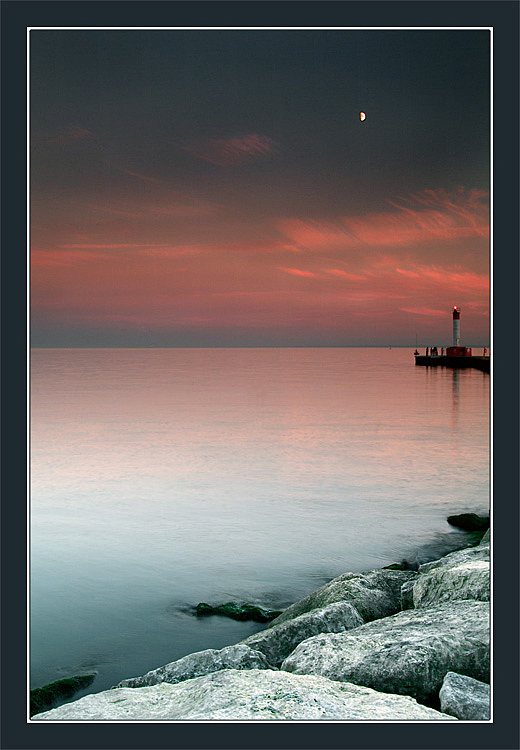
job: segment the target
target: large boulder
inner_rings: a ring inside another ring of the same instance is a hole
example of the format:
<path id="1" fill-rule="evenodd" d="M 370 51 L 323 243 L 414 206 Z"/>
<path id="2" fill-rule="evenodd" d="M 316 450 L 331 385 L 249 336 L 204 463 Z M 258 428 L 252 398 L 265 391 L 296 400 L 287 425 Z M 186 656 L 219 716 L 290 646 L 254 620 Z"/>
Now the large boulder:
<path id="1" fill-rule="evenodd" d="M 243 644 L 238 644 L 218 650 L 210 649 L 193 653 L 151 671 L 142 676 L 122 680 L 116 687 L 119 688 L 124 687 L 137 688 L 154 685 L 164 682 L 175 683 L 201 676 L 224 669 L 266 669 L 270 667 L 264 654 Z"/>
<path id="2" fill-rule="evenodd" d="M 439 559 L 420 565 L 418 569 L 419 574 L 423 574 L 440 567 L 449 567 L 470 562 L 479 561 L 485 561 L 489 562 L 490 558 L 490 544 L 482 543 L 477 546 L 465 548 L 452 552 Z"/>
<path id="3" fill-rule="evenodd" d="M 474 513 L 462 513 L 464 514 L 453 515 L 448 517 L 447 520 L 449 524 L 467 531 L 485 532 L 490 526 L 490 516 L 480 516 Z"/>
<path id="4" fill-rule="evenodd" d="M 388 616 L 397 612 L 401 609 L 401 588 L 403 583 L 416 575 L 414 571 L 387 570 L 383 569 L 371 571 L 367 573 L 346 573 L 334 579 L 306 597 L 284 610 L 281 615 L 271 622 L 269 627 L 273 627 L 310 611 L 322 608 L 334 602 L 345 601 L 351 604 L 361 616 L 365 622 Z"/>
<path id="5" fill-rule="evenodd" d="M 482 601 L 490 601 L 490 562 L 485 560 L 472 560 L 453 565 L 444 565 L 433 569 L 419 576 L 413 587 L 413 601 L 414 607 L 426 607 L 448 601 L 471 599 Z"/>
<path id="6" fill-rule="evenodd" d="M 490 719 L 490 686 L 470 677 L 452 672 L 448 672 L 445 677 L 439 694 L 441 710 L 459 719 L 471 721 L 477 720 L 486 721 Z"/>
<path id="7" fill-rule="evenodd" d="M 355 608 L 347 602 L 335 602 L 323 608 L 306 613 L 295 618 L 266 629 L 247 638 L 242 643 L 257 651 L 262 652 L 272 666 L 279 666 L 284 659 L 293 651 L 300 642 L 320 633 L 331 632 L 343 632 L 357 627 L 365 623 Z"/>
<path id="8" fill-rule="evenodd" d="M 286 672 L 266 670 L 253 670 L 247 671 L 225 670 L 174 685 L 166 683 L 138 689 L 121 688 L 90 695 L 78 700 L 32 718 L 38 721 L 202 721 L 285 721 L 289 720 L 382 721 L 454 721 L 452 717 L 421 705 L 409 697 L 382 694 L 368 688 L 334 682 L 321 677 L 292 675 Z"/>
<path id="9" fill-rule="evenodd" d="M 450 670 L 489 682 L 489 604 L 475 601 L 454 601 L 449 603 L 428 608 L 407 610 L 387 618 L 365 624 L 350 632 L 315 636 L 301 643 L 282 664 L 282 669 L 298 674 L 311 674 L 324 676 L 330 679 L 364 685 L 381 691 L 409 695 L 424 702 L 436 697 L 446 673 Z"/>

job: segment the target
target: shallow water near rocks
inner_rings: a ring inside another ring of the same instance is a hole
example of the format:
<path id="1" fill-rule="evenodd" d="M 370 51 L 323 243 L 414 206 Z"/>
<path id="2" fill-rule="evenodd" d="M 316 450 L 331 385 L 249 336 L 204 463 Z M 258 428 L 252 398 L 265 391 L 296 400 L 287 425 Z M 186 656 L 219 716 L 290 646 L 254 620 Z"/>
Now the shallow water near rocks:
<path id="1" fill-rule="evenodd" d="M 64 677 L 95 671 L 99 674 L 88 692 L 97 692 L 198 650 L 231 645 L 266 626 L 219 617 L 195 618 L 189 610 L 197 604 L 242 600 L 280 610 L 342 572 L 367 570 L 399 561 L 425 562 L 466 543 L 467 535 L 447 525 L 446 516 L 464 512 L 489 513 L 489 376 L 479 371 L 414 367 L 412 349 L 337 349 L 117 349 L 33 350 L 31 361 L 31 687 L 37 687 Z"/>

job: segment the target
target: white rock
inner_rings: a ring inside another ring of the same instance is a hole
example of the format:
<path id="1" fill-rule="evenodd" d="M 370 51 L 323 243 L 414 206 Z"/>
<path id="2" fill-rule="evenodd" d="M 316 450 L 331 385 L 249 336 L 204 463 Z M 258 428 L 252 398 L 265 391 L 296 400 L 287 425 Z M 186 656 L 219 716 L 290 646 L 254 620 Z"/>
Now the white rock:
<path id="1" fill-rule="evenodd" d="M 365 622 L 390 615 L 401 610 L 401 588 L 404 582 L 416 576 L 416 572 L 387 570 L 373 570 L 367 573 L 346 573 L 334 579 L 303 599 L 290 606 L 271 622 L 269 628 L 313 610 L 322 608 L 334 602 L 345 601 L 351 604 L 358 612 Z"/>
<path id="2" fill-rule="evenodd" d="M 418 571 L 420 575 L 440 567 L 449 567 L 478 560 L 489 561 L 490 557 L 490 548 L 489 544 L 481 544 L 477 546 L 466 548 L 452 552 L 437 560 L 420 565 Z"/>
<path id="3" fill-rule="evenodd" d="M 346 602 L 335 602 L 321 609 L 314 610 L 259 632 L 249 637 L 242 642 L 265 655 L 270 664 L 277 667 L 294 649 L 299 643 L 316 634 L 328 632 L 343 632 L 357 627 L 365 623 L 354 607 Z"/>
<path id="4" fill-rule="evenodd" d="M 298 674 L 313 674 L 366 686 L 386 692 L 410 695 L 423 701 L 437 695 L 447 671 L 460 672 L 484 681 L 489 680 L 489 605 L 475 601 L 454 601 L 447 604 L 421 609 L 406 610 L 390 617 L 368 623 L 346 633 L 318 635 L 302 642 L 282 664 L 282 669 Z"/>
<path id="5" fill-rule="evenodd" d="M 120 682 L 117 687 L 127 687 L 136 688 L 153 685 L 164 682 L 175 683 L 201 676 L 224 669 L 266 669 L 270 667 L 264 655 L 246 645 L 238 644 L 218 650 L 210 649 L 193 653 L 151 671 L 142 676 L 126 679 Z"/>
<path id="6" fill-rule="evenodd" d="M 462 720 L 480 720 L 485 721 L 490 719 L 490 686 L 470 677 L 452 672 L 448 672 L 445 677 L 439 694 L 442 711 Z"/>
<path id="7" fill-rule="evenodd" d="M 226 670 L 173 685 L 166 683 L 136 689 L 120 688 L 86 696 L 74 702 L 33 717 L 33 721 L 202 721 L 207 720 L 220 721 L 245 720 L 268 721 L 276 720 L 399 721 L 455 721 L 452 717 L 421 705 L 409 697 L 385 694 L 351 684 L 334 682 L 322 677 L 292 675 L 286 672 L 266 670 Z"/>
<path id="8" fill-rule="evenodd" d="M 419 575 L 413 586 L 413 603 L 415 607 L 426 607 L 448 601 L 464 599 L 472 599 L 482 601 L 490 601 L 490 564 L 488 560 L 473 560 L 453 565 L 443 565 L 435 568 L 426 573 Z"/>

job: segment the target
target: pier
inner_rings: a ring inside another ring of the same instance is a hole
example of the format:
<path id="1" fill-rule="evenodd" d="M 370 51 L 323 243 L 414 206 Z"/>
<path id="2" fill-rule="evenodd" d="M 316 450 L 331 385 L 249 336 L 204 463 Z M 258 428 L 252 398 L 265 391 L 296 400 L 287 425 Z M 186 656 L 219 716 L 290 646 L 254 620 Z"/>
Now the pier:
<path id="1" fill-rule="evenodd" d="M 414 355 L 416 365 L 431 367 L 470 368 L 477 369 L 489 373 L 490 371 L 490 360 L 489 355 L 486 355 L 487 349 L 483 347 L 483 352 L 482 356 L 473 356 L 472 349 L 461 345 L 460 334 L 460 307 L 454 306 L 452 311 L 453 317 L 453 341 L 452 346 L 446 348 L 446 355 L 442 346 L 440 355 L 437 347 L 426 347 L 426 353 L 422 356 L 416 348 Z"/>
<path id="2" fill-rule="evenodd" d="M 468 368 L 474 368 L 489 373 L 490 371 L 490 360 L 489 356 L 463 356 L 431 355 L 423 355 L 415 354 L 415 364 L 420 366 L 435 367 Z"/>

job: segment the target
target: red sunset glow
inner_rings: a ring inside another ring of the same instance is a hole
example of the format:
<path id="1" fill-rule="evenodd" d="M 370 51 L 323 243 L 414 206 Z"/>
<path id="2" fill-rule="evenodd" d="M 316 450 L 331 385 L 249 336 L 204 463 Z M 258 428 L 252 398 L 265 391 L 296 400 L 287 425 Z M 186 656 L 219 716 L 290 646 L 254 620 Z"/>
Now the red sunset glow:
<path id="1" fill-rule="evenodd" d="M 431 111 L 414 95 L 418 81 L 402 79 L 400 98 L 408 102 L 410 117 L 403 122 L 383 86 L 366 103 L 371 122 L 359 128 L 359 109 L 323 83 L 335 58 L 327 46 L 331 37 L 321 37 L 323 76 L 315 79 L 310 73 L 318 63 L 293 36 L 298 72 L 281 51 L 266 58 L 259 44 L 243 69 L 220 67 L 161 67 L 145 44 L 141 61 L 150 75 L 129 118 L 127 99 L 110 78 L 106 48 L 96 49 L 98 67 L 89 67 L 66 38 L 53 36 L 50 43 L 67 47 L 66 54 L 85 84 L 79 97 L 70 71 L 62 69 L 60 83 L 69 94 L 67 108 L 50 72 L 47 48 L 33 35 L 33 64 L 39 87 L 33 90 L 31 257 L 31 301 L 34 346 L 117 346 L 414 345 L 416 332 L 427 343 L 449 339 L 449 312 L 455 298 L 464 309 L 463 336 L 474 345 L 488 343 L 489 293 L 489 194 L 483 149 L 478 159 L 472 158 L 464 107 L 442 142 L 425 133 L 425 117 L 432 128 Z M 456 68 L 430 94 L 440 102 L 451 95 L 448 83 L 467 73 Z M 371 58 L 375 81 L 387 61 Z M 170 101 L 159 86 L 167 81 L 176 90 Z M 350 61 L 350 46 L 338 36 L 337 46 Z M 451 155 L 457 139 L 461 150 L 456 169 Z M 203 103 L 213 112 L 210 127 L 203 115 Z M 434 125 L 445 134 L 441 109 Z M 479 78 L 485 102 L 487 93 L 485 78 Z M 165 45 L 163 62 L 174 52 Z M 347 65 L 344 75 L 356 90 Z M 97 47 L 92 34 L 83 43 Z M 134 65 L 130 55 L 125 63 L 130 73 Z"/>

